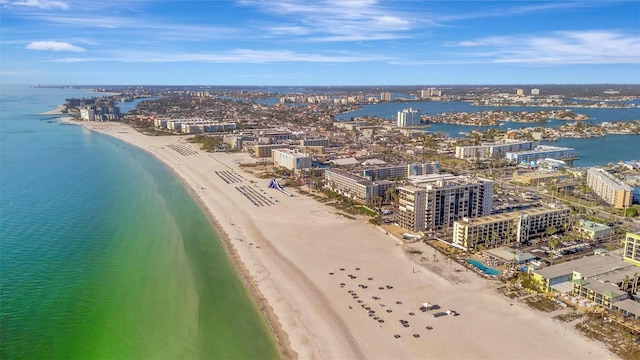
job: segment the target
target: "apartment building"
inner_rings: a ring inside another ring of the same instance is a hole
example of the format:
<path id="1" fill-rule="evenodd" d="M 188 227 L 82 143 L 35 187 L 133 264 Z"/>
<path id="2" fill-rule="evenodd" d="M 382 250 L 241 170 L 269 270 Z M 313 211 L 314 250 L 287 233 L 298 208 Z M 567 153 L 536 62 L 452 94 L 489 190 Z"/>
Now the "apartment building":
<path id="1" fill-rule="evenodd" d="M 407 108 L 397 113 L 397 127 L 403 128 L 406 127 L 410 127 L 419 126 L 421 123 L 421 118 L 420 111 L 416 109 L 411 108 Z"/>
<path id="2" fill-rule="evenodd" d="M 330 143 L 328 138 L 325 138 L 321 139 L 304 139 L 300 140 L 300 146 L 319 146 L 328 147 Z"/>
<path id="3" fill-rule="evenodd" d="M 439 162 L 426 162 L 428 163 L 416 164 L 407 164 L 372 168 L 356 171 L 357 174 L 372 180 L 391 180 L 403 178 L 408 178 L 409 176 L 433 174 L 437 174 L 439 171 Z"/>
<path id="4" fill-rule="evenodd" d="M 505 157 L 509 160 L 519 163 L 525 162 L 526 163 L 535 162 L 547 158 L 559 160 L 570 159 L 575 159 L 575 149 L 573 148 L 538 145 L 533 150 L 506 152 Z"/>
<path id="5" fill-rule="evenodd" d="M 454 222 L 453 237 L 453 243 L 466 250 L 476 250 L 480 247 L 487 249 L 515 243 L 522 243 L 542 234 L 550 227 L 561 229 L 568 225 L 570 210 L 564 207 L 534 208 L 523 211 L 484 216 L 473 219 L 467 218 Z"/>
<path id="6" fill-rule="evenodd" d="M 533 141 L 508 141 L 501 143 L 497 143 L 469 146 L 456 146 L 455 158 L 463 159 L 490 158 L 500 158 L 505 157 L 508 152 L 513 152 L 528 151 L 533 149 Z"/>
<path id="7" fill-rule="evenodd" d="M 435 97 L 439 97 L 442 95 L 442 91 L 437 89 L 438 88 L 426 88 L 428 89 L 424 89 L 420 90 L 420 97 L 424 99 L 425 98 Z"/>
<path id="8" fill-rule="evenodd" d="M 456 146 L 455 151 L 455 157 L 461 159 L 468 159 L 485 158 L 489 158 L 489 147 L 486 145 L 477 145 L 473 146 Z"/>
<path id="9" fill-rule="evenodd" d="M 291 139 L 292 135 L 290 132 L 286 131 L 261 131 L 259 134 L 259 141 L 267 143 L 277 143 L 277 142 Z"/>
<path id="10" fill-rule="evenodd" d="M 533 141 L 506 141 L 502 143 L 489 144 L 489 157 L 505 157 L 507 152 L 513 152 L 528 151 L 533 149 Z"/>
<path id="11" fill-rule="evenodd" d="M 467 217 L 471 218 L 490 214 L 493 194 L 493 181 L 484 179 L 461 176 L 446 175 L 430 175 L 409 178 L 411 185 L 398 187 L 400 205 L 398 211 L 399 225 L 409 230 L 416 231 L 431 231 L 451 227 L 454 221 Z"/>
<path id="12" fill-rule="evenodd" d="M 595 193 L 607 203 L 616 208 L 625 208 L 631 206 L 633 197 L 633 188 L 617 179 L 602 168 L 595 167 L 589 169 L 587 172 L 587 186 L 593 189 Z"/>
<path id="13" fill-rule="evenodd" d="M 311 168 L 312 162 L 312 158 L 305 154 L 296 152 L 290 149 L 281 148 L 283 149 L 273 149 L 272 153 L 274 165 L 286 168 L 287 169 L 295 171 Z"/>

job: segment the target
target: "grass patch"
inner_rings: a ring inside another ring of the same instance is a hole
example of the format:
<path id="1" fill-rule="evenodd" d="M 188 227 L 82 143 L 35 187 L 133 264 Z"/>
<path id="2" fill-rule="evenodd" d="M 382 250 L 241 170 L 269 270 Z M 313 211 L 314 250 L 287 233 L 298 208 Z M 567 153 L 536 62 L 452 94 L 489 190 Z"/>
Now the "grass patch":
<path id="1" fill-rule="evenodd" d="M 377 212 L 363 205 L 356 205 L 356 208 L 363 214 L 369 216 L 376 216 L 377 214 Z"/>
<path id="2" fill-rule="evenodd" d="M 555 316 L 554 315 L 553 319 L 564 322 L 571 322 L 575 320 L 580 319 L 584 314 L 579 312 L 573 311 L 572 312 Z"/>
<path id="3" fill-rule="evenodd" d="M 529 293 L 525 290 L 521 288 L 514 286 L 503 286 L 497 289 L 496 289 L 499 293 L 511 299 L 514 299 L 528 295 Z"/>
<path id="4" fill-rule="evenodd" d="M 409 248 L 405 250 L 407 253 L 411 254 L 422 255 L 423 253 L 422 251 L 415 249 Z"/>
<path id="5" fill-rule="evenodd" d="M 540 295 L 535 295 L 530 297 L 524 298 L 522 301 L 532 308 L 540 311 L 547 312 L 551 312 L 557 310 L 563 309 L 564 308 L 554 300 Z"/>
<path id="6" fill-rule="evenodd" d="M 640 359 L 640 339 L 635 335 L 629 329 L 622 325 L 614 322 L 605 321 L 602 319 L 592 319 L 590 318 L 577 324 L 575 328 L 588 338 L 594 340 L 599 341 L 605 344 L 609 350 L 624 359 Z"/>
<path id="7" fill-rule="evenodd" d="M 341 216 L 345 217 L 352 220 L 357 220 L 357 218 L 356 217 L 343 213 L 337 212 L 335 213 Z"/>

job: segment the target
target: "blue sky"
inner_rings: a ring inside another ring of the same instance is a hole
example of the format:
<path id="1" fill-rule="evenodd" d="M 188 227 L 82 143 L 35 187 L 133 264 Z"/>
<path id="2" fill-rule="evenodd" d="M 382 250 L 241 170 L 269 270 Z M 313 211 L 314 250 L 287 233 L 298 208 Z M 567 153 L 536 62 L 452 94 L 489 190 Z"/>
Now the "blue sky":
<path id="1" fill-rule="evenodd" d="M 46 84 L 235 85 L 434 85 L 457 84 L 624 83 L 640 83 L 640 2 L 609 0 L 518 1 L 338 0 L 234 0 L 166 1 L 144 0 L 0 0 L 0 81 L 6 83 Z"/>

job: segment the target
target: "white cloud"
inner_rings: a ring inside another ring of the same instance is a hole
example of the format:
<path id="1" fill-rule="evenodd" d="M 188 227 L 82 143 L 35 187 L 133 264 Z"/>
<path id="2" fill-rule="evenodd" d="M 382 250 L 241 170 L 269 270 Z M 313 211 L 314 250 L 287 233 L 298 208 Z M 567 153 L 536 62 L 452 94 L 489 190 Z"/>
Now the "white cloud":
<path id="1" fill-rule="evenodd" d="M 241 5 L 254 7 L 265 13 L 277 16 L 289 24 L 284 28 L 294 30 L 287 34 L 294 36 L 310 36 L 312 41 L 354 41 L 383 40 L 405 38 L 409 36 L 408 31 L 424 22 L 420 19 L 416 19 L 412 13 L 400 12 L 388 7 L 384 7 L 375 0 L 333 0 L 315 1 L 291 0 L 272 1 L 260 0 L 239 0 Z M 274 35 L 281 35 L 283 28 L 279 25 L 264 25 L 265 30 Z"/>
<path id="2" fill-rule="evenodd" d="M 635 34 L 631 34 L 615 31 L 565 31 L 536 36 L 530 35 L 491 37 L 445 44 L 446 46 L 466 48 L 467 50 L 463 56 L 485 59 L 487 62 L 500 63 L 562 64 L 640 64 L 640 38 Z"/>
<path id="3" fill-rule="evenodd" d="M 113 56 L 95 57 L 69 57 L 51 60 L 55 62 L 71 63 L 84 62 L 116 62 L 139 63 L 163 63 L 180 62 L 189 63 L 193 62 L 210 63 L 266 63 L 289 62 L 320 63 L 343 63 L 387 60 L 391 59 L 387 57 L 345 54 L 329 55 L 310 53 L 302 53 L 286 50 L 266 50 L 236 49 L 228 51 L 213 53 L 178 53 L 156 52 L 120 52 Z"/>
<path id="4" fill-rule="evenodd" d="M 67 42 L 49 41 L 35 41 L 28 44 L 26 48 L 31 50 L 54 51 L 84 52 L 85 50 L 84 48 L 71 44 Z"/>
<path id="5" fill-rule="evenodd" d="M 56 0 L 20 0 L 14 1 L 0 0 L 0 4 L 12 6 L 32 7 L 42 9 L 68 9 L 69 5 L 64 2 Z"/>

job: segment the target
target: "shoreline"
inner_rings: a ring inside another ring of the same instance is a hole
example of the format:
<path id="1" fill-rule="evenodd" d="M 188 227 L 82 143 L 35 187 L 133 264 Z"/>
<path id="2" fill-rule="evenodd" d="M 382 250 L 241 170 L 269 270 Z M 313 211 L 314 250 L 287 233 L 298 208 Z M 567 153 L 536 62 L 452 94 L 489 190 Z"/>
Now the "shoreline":
<path id="1" fill-rule="evenodd" d="M 318 358 L 504 358 L 530 358 L 541 341 L 553 358 L 616 358 L 604 346 L 577 335 L 577 331 L 519 304 L 510 305 L 508 300 L 495 292 L 496 284 L 466 271 L 454 272 L 458 265 L 447 265 L 444 259 L 432 262 L 428 255 L 421 259 L 411 259 L 405 247 L 363 220 L 352 220 L 336 215 L 334 210 L 305 196 L 288 197 L 258 185 L 266 181 L 243 171 L 237 164 L 255 161 L 244 154 L 205 153 L 185 141 L 185 136 L 149 137 L 122 123 L 93 123 L 66 121 L 117 138 L 150 153 L 173 171 L 206 213 L 266 321 L 271 327 L 283 357 Z M 463 316 L 433 319 L 430 314 L 410 315 L 423 301 L 437 302 L 445 309 L 451 307 Z M 266 207 L 253 206 L 237 189 L 238 185 L 265 194 L 279 202 Z M 362 301 L 378 311 L 386 323 L 376 323 L 360 307 L 348 289 L 355 289 Z M 223 182 L 218 172 L 238 173 L 245 181 L 231 184 Z M 175 146 L 190 149 L 198 154 L 186 156 L 179 153 Z M 410 244 L 429 254 L 435 250 L 424 244 Z M 411 329 L 401 327 L 397 319 L 411 319 Z M 347 278 L 346 273 L 359 275 L 357 280 Z M 456 342 L 456 347 L 437 346 Z M 426 325 L 433 325 L 434 331 L 424 330 Z M 371 302 L 372 295 L 381 299 Z M 511 321 L 495 321 L 502 317 Z M 402 334 L 402 338 L 394 338 L 394 334 Z"/>
<path id="2" fill-rule="evenodd" d="M 233 265 L 235 271 L 249 293 L 256 308 L 269 328 L 274 337 L 278 351 L 282 359 L 298 359 L 297 353 L 291 347 L 287 334 L 279 323 L 278 317 L 253 281 L 250 273 L 232 244 L 229 236 L 207 206 L 192 188 L 174 169 L 170 168 L 171 172 L 179 179 L 183 186 L 198 205 L 206 216 L 224 248 L 227 256 Z M 147 152 L 160 161 L 153 153 Z"/>
<path id="3" fill-rule="evenodd" d="M 66 109 L 66 106 L 62 104 L 60 105 L 58 105 L 55 109 L 47 111 L 37 114 L 38 115 L 63 115 L 67 114 L 62 111 Z"/>
<path id="4" fill-rule="evenodd" d="M 93 124 L 100 124 L 79 121 L 69 117 L 61 117 L 60 121 L 66 124 L 83 126 L 85 128 L 115 138 L 146 152 L 165 165 L 181 183 L 183 187 L 189 194 L 197 204 L 205 215 L 225 250 L 227 256 L 233 266 L 236 273 L 250 295 L 252 301 L 268 327 L 274 338 L 276 347 L 281 359 L 298 359 L 297 353 L 291 347 L 287 334 L 282 327 L 277 316 L 266 299 L 252 280 L 251 274 L 243 262 L 233 245 L 229 236 L 206 204 L 197 193 L 196 191 L 179 172 L 151 151 L 133 143 L 125 141 L 119 137 L 88 125 Z M 52 115 L 54 111 L 58 111 L 62 105 L 55 110 L 51 110 Z"/>

